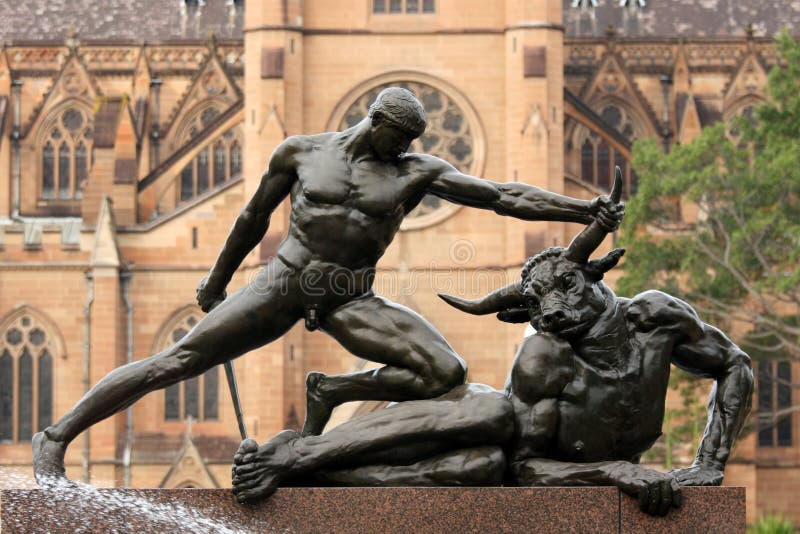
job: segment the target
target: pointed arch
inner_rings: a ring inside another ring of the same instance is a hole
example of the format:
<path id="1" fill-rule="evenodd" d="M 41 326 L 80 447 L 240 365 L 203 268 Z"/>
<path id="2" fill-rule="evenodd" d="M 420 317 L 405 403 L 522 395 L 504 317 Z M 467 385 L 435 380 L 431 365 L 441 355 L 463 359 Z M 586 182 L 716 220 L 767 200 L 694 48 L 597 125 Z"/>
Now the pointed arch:
<path id="1" fill-rule="evenodd" d="M 93 115 L 91 107 L 84 99 L 75 97 L 67 99 L 52 108 L 41 122 L 34 139 L 34 147 L 38 154 L 39 167 L 37 171 L 38 197 L 44 200 L 79 200 L 82 196 L 82 190 L 90 171 L 94 132 Z"/>
<path id="2" fill-rule="evenodd" d="M 593 102 L 591 106 L 603 119 L 606 123 L 617 131 L 630 141 L 656 135 L 646 115 L 625 99 L 615 95 L 605 95 Z"/>
<path id="3" fill-rule="evenodd" d="M 5 340 L 5 333 L 17 322 L 38 326 L 46 336 L 46 343 L 41 346 L 48 349 L 54 358 L 66 359 L 68 357 L 65 344 L 64 339 L 56 322 L 51 319 L 47 314 L 32 306 L 22 303 L 0 320 L 0 334 Z M 38 342 L 40 338 L 40 333 L 34 332 L 34 340 Z M 22 320 L 28 318 L 30 322 Z"/>
<path id="4" fill-rule="evenodd" d="M 65 61 L 51 88 L 49 89 L 40 105 L 33 111 L 30 121 L 23 127 L 22 137 L 27 138 L 32 132 L 37 135 L 44 120 L 52 114 L 54 110 L 62 106 L 66 100 L 82 100 L 89 108 L 96 97 L 102 96 L 102 92 L 94 79 L 89 73 L 85 65 L 79 56 L 71 52 L 69 56 Z"/>
<path id="5" fill-rule="evenodd" d="M 188 201 L 225 182 L 239 174 L 241 170 L 241 146 L 243 142 L 243 134 L 241 126 L 237 125 L 216 138 L 212 138 L 200 149 L 195 158 L 184 167 L 179 176 L 179 185 L 176 189 L 176 203 Z M 226 104 L 218 99 L 209 99 L 197 105 L 184 117 L 183 122 L 176 128 L 172 142 L 174 151 L 185 145 L 208 128 L 224 111 Z"/>
<path id="6" fill-rule="evenodd" d="M 175 458 L 170 468 L 158 486 L 162 488 L 216 488 L 220 487 L 210 470 L 206 462 L 200 454 L 190 434 L 187 432 L 183 446 Z"/>
<path id="7" fill-rule="evenodd" d="M 739 68 L 732 77 L 723 91 L 723 107 L 728 109 L 733 107 L 736 102 L 744 98 L 751 97 L 758 99 L 762 99 L 766 96 L 764 90 L 766 86 L 768 69 L 756 53 L 752 52 L 743 58 L 739 64 Z"/>
<path id="8" fill-rule="evenodd" d="M 592 109 L 599 114 L 604 106 L 611 102 L 615 102 L 619 105 L 624 106 L 633 114 L 637 116 L 640 138 L 657 135 L 659 122 L 655 112 L 624 65 L 623 61 L 615 51 L 609 51 L 601 58 L 592 78 L 586 83 L 579 96 L 582 101 L 588 103 Z"/>
<path id="9" fill-rule="evenodd" d="M 176 150 L 189 141 L 207 127 L 230 106 L 230 102 L 218 97 L 219 98 L 208 98 L 202 101 L 185 113 L 168 138 L 172 149 Z"/>
<path id="10" fill-rule="evenodd" d="M 27 306 L 22 306 L 12 312 L 0 322 L 0 442 L 29 442 L 34 432 L 44 429 L 52 423 L 54 391 L 54 368 L 56 357 L 65 357 L 63 350 L 63 341 L 56 327 L 46 316 Z"/>
<path id="11" fill-rule="evenodd" d="M 242 92 L 227 72 L 214 51 L 209 51 L 204 62 L 200 67 L 190 85 L 175 107 L 170 117 L 165 123 L 165 140 L 176 150 L 178 141 L 185 137 L 187 118 L 194 116 L 205 107 L 214 106 L 222 113 L 242 97 Z M 200 103 L 193 106 L 196 101 Z"/>
<path id="12" fill-rule="evenodd" d="M 218 368 L 214 367 L 202 375 L 168 387 L 164 391 L 164 412 L 163 421 L 180 421 L 189 416 L 198 421 L 218 420 L 218 405 L 220 381 Z M 161 352 L 179 341 L 199 322 L 204 314 L 196 304 L 189 304 L 175 310 L 163 323 L 154 340 L 152 353 Z"/>
<path id="13" fill-rule="evenodd" d="M 726 123 L 730 123 L 734 118 L 747 112 L 748 108 L 752 109 L 765 103 L 765 99 L 761 96 L 756 94 L 747 94 L 733 101 L 729 102 L 723 111 L 723 119 Z"/>

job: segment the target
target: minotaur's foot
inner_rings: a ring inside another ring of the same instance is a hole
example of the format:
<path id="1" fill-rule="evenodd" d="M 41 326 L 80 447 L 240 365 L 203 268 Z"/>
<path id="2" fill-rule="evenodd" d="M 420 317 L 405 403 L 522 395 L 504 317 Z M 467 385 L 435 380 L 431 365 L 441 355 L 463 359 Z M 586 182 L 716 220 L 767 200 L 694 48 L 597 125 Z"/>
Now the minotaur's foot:
<path id="1" fill-rule="evenodd" d="M 319 390 L 321 381 L 327 376 L 322 373 L 318 372 L 312 372 L 308 374 L 306 382 L 307 394 L 307 400 L 306 417 L 302 431 L 302 436 L 320 435 L 331 416 L 333 406 L 324 400 Z"/>
<path id="2" fill-rule="evenodd" d="M 55 441 L 48 437 L 45 432 L 37 432 L 32 439 L 34 472 L 36 483 L 43 487 L 49 487 L 74 486 L 74 483 L 68 480 L 65 475 L 64 459 L 66 448 L 66 444 L 61 441 Z"/>
<path id="3" fill-rule="evenodd" d="M 276 490 L 280 482 L 292 469 L 298 457 L 291 444 L 301 436 L 295 431 L 285 430 L 260 447 L 252 439 L 244 440 L 234 458 L 234 465 L 232 469 L 233 479 L 233 491 L 240 503 L 244 503 L 267 498 Z"/>

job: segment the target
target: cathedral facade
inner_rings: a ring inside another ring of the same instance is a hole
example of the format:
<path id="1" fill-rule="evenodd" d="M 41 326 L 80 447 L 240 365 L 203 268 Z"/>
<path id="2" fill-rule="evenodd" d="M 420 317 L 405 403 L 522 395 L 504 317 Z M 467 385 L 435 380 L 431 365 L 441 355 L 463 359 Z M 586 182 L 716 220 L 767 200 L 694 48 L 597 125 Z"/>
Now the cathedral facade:
<path id="1" fill-rule="evenodd" d="M 163 3 L 80 0 L 64 13 L 47 2 L 20 2 L 0 15 L 0 382 L 0 471 L 30 474 L 30 436 L 65 413 L 95 383 L 114 367 L 155 354 L 178 340 L 204 316 L 193 301 L 197 284 L 213 263 L 238 212 L 255 191 L 271 152 L 286 136 L 343 129 L 361 120 L 381 87 L 398 84 L 415 92 L 426 107 L 429 127 L 412 148 L 444 157 L 463 172 L 499 181 L 520 181 L 574 197 L 591 198 L 608 190 L 614 165 L 622 167 L 629 196 L 636 193 L 636 175 L 630 164 L 633 140 L 658 137 L 666 148 L 693 140 L 704 126 L 745 114 L 765 99 L 766 73 L 779 61 L 770 36 L 786 24 L 800 29 L 800 8 L 778 8 L 728 0 L 625 2 L 596 1 L 360 0 L 206 0 Z M 566 244 L 580 227 L 564 223 L 518 221 L 428 197 L 411 213 L 378 267 L 376 291 L 421 313 L 435 324 L 469 365 L 469 380 L 502 387 L 523 332 L 519 326 L 458 314 L 436 298 L 437 291 L 475 297 L 515 279 L 526 257 L 548 246 Z M 215 368 L 204 375 L 142 398 L 133 408 L 95 426 L 72 443 L 66 458 L 68 476 L 104 486 L 162 487 L 229 487 L 230 462 L 240 440 L 223 372 Z M 247 429 L 260 442 L 282 429 L 300 427 L 305 411 L 304 379 L 310 370 L 338 373 L 369 368 L 320 332 L 309 332 L 299 323 L 284 337 L 235 361 Z M 728 467 L 726 483 L 748 486 L 748 520 L 769 509 L 791 514 L 790 498 L 800 487 L 800 413 L 777 425 L 769 441 L 752 434 L 742 441 Z M 273 256 L 286 230 L 288 209 L 279 207 L 266 238 L 246 259 L 228 289 L 244 286 Z M 800 369 L 778 362 L 765 371 L 771 390 L 754 410 L 773 414 L 791 403 L 779 383 L 800 383 Z M 331 425 L 380 406 L 366 401 L 338 408 Z"/>

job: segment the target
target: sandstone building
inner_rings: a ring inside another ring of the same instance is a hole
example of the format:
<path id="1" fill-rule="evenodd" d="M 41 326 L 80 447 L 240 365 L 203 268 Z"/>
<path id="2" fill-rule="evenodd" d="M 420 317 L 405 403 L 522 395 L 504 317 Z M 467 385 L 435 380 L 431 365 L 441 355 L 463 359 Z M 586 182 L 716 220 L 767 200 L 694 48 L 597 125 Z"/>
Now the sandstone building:
<path id="1" fill-rule="evenodd" d="M 66 9 L 40 0 L 5 5 L 0 21 L 0 471 L 30 473 L 30 435 L 67 411 L 93 383 L 116 366 L 151 355 L 181 338 L 203 315 L 193 302 L 195 288 L 212 264 L 237 213 L 254 192 L 272 149 L 288 135 L 339 129 L 358 122 L 381 87 L 400 84 L 418 93 L 428 112 L 430 127 L 414 148 L 440 155 L 468 173 L 500 181 L 518 181 L 588 199 L 608 189 L 614 164 L 624 168 L 628 193 L 636 194 L 636 176 L 629 164 L 632 140 L 652 135 L 668 146 L 693 140 L 703 126 L 748 112 L 763 99 L 767 72 L 778 60 L 769 36 L 785 25 L 800 30 L 800 6 L 717 0 L 662 0 L 619 2 L 608 0 L 281 0 L 110 1 L 79 0 Z M 558 223 L 526 223 L 428 198 L 410 216 L 379 266 L 377 291 L 427 316 L 470 364 L 469 379 L 501 387 L 523 329 L 457 313 L 436 298 L 437 290 L 476 296 L 515 278 L 525 257 L 552 244 L 566 244 L 579 227 Z M 101 485 L 162 486 L 228 486 L 230 457 L 240 441 L 222 370 L 217 370 L 142 399 L 128 412 L 101 423 L 75 441 L 67 454 L 68 476 Z M 336 373 L 365 367 L 321 332 L 308 333 L 299 323 L 289 335 L 235 362 L 249 431 L 261 441 L 284 427 L 299 427 L 304 417 L 304 375 L 312 369 Z M 748 485 L 748 519 L 758 511 L 777 510 L 800 517 L 789 503 L 800 487 L 800 413 L 743 440 L 728 470 L 727 484 Z M 783 382 L 800 383 L 800 367 L 774 362 L 760 372 L 770 386 L 757 409 L 769 414 L 794 401 Z M 242 287 L 273 254 L 285 231 L 287 209 L 280 208 L 264 241 L 246 260 L 230 287 Z M 342 407 L 335 415 L 337 422 L 377 406 L 372 402 Z"/>

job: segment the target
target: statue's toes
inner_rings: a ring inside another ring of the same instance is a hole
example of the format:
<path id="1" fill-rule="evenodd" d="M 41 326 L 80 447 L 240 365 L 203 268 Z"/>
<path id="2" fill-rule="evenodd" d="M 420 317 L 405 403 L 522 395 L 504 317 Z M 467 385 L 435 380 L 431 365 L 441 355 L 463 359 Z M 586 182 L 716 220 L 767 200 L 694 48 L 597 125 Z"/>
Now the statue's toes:
<path id="1" fill-rule="evenodd" d="M 242 504 L 264 499 L 273 494 L 276 488 L 270 484 L 266 483 L 263 483 L 251 488 L 245 489 L 237 493 L 236 494 L 237 500 Z"/>
<path id="2" fill-rule="evenodd" d="M 238 473 L 234 475 L 233 480 L 234 484 L 243 483 L 248 483 L 252 481 L 258 481 L 264 478 L 265 474 L 264 472 L 259 470 L 260 471 L 256 471 L 244 473 Z"/>
<path id="3" fill-rule="evenodd" d="M 242 441 L 238 449 L 237 454 L 243 454 L 250 453 L 254 452 L 258 450 L 258 443 L 253 439 L 249 438 Z"/>
<path id="4" fill-rule="evenodd" d="M 262 482 L 260 477 L 251 478 L 244 480 L 240 477 L 235 477 L 233 481 L 233 492 L 238 496 L 240 493 L 248 491 L 262 484 Z"/>
<path id="5" fill-rule="evenodd" d="M 253 462 L 255 463 L 244 464 L 238 465 L 234 467 L 233 472 L 234 476 L 241 476 L 247 474 L 255 473 L 263 471 L 264 467 L 261 462 Z"/>

